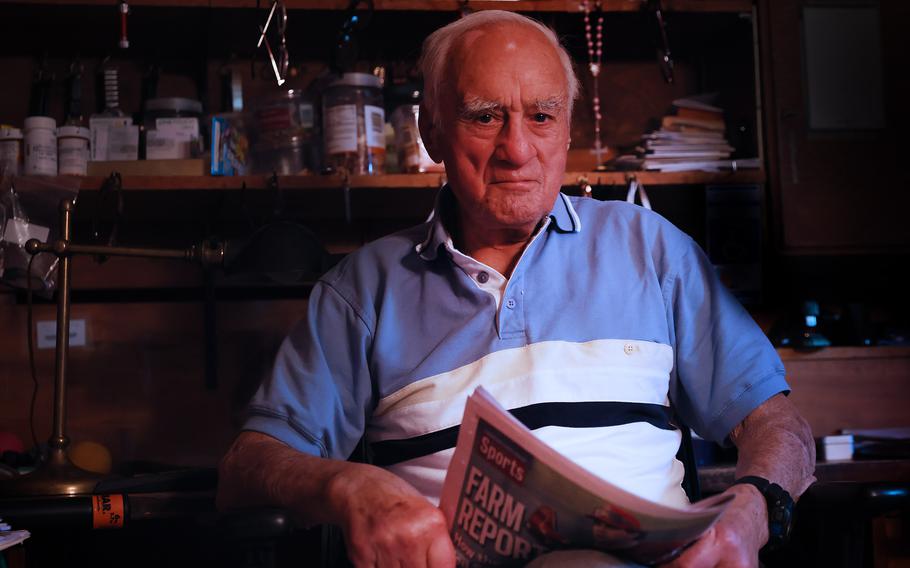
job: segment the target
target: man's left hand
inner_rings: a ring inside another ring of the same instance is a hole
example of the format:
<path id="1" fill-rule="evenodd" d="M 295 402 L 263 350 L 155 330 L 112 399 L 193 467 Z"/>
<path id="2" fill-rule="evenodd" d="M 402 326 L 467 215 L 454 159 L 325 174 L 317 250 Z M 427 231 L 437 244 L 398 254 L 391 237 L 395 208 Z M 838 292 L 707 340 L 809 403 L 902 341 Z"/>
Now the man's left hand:
<path id="1" fill-rule="evenodd" d="M 735 498 L 715 525 L 677 558 L 664 566 L 668 568 L 756 568 L 758 564 L 758 551 L 768 539 L 768 522 L 766 501 L 761 494 L 754 486 L 742 484 L 730 487 L 726 492 L 734 494 Z"/>

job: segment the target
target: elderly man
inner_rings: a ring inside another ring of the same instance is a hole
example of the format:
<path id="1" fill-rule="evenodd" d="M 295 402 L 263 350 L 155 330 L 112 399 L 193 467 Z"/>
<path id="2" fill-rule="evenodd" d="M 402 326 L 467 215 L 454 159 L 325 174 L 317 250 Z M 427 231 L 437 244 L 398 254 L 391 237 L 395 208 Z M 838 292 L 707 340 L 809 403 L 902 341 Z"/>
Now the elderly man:
<path id="1" fill-rule="evenodd" d="M 814 448 L 809 430 L 783 394 L 788 389 L 780 360 L 751 319 L 720 285 L 709 262 L 692 241 L 659 216 L 627 204 L 569 198 L 559 193 L 566 163 L 572 104 L 578 88 L 570 60 L 550 30 L 526 18 L 503 11 L 473 13 L 428 37 L 421 63 L 427 88 L 420 128 L 431 157 L 445 163 L 449 184 L 439 195 L 433 219 L 424 225 L 378 240 L 348 257 L 313 288 L 306 320 L 284 342 L 272 374 L 251 402 L 248 423 L 222 463 L 219 506 L 266 504 L 287 507 L 305 522 L 341 525 L 350 559 L 358 566 L 453 566 L 454 552 L 437 502 L 466 397 L 481 383 L 508 408 L 534 408 L 536 434 L 588 469 L 636 494 L 668 504 L 683 504 L 682 467 L 675 458 L 681 434 L 670 421 L 669 404 L 705 438 L 734 443 L 739 449 L 738 475 L 755 477 L 729 489 L 736 499 L 717 525 L 673 563 L 679 566 L 753 566 L 769 535 L 766 479 L 797 497 L 813 482 Z M 363 435 L 371 445 L 377 466 L 345 461 Z"/>

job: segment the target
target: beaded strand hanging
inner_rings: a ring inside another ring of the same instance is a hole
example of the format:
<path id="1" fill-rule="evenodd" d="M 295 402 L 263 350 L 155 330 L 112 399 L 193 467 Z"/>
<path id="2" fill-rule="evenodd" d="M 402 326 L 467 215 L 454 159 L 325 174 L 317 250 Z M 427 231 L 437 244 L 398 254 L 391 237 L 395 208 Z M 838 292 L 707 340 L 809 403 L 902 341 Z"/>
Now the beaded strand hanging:
<path id="1" fill-rule="evenodd" d="M 602 117 L 600 104 L 599 87 L 599 75 L 602 67 L 603 43 L 603 14 L 599 1 L 595 3 L 593 10 L 590 2 L 583 0 L 582 5 L 584 16 L 584 23 L 588 57 L 588 68 L 592 77 L 593 89 L 592 101 L 594 117 L 594 150 L 597 166 L 601 166 L 604 150 L 601 140 L 601 133 L 600 126 Z M 592 32 L 592 10 L 596 16 L 596 26 Z"/>

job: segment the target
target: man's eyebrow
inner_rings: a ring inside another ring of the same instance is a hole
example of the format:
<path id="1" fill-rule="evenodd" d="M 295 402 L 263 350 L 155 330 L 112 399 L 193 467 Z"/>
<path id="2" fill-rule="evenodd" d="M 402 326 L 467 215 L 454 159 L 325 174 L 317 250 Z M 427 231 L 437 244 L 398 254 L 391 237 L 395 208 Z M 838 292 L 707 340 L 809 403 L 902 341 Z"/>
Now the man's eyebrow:
<path id="1" fill-rule="evenodd" d="M 477 98 L 472 98 L 462 102 L 458 108 L 458 115 L 462 118 L 467 118 L 476 116 L 480 114 L 495 112 L 501 112 L 503 105 L 499 102 Z"/>
<path id="2" fill-rule="evenodd" d="M 502 113 L 504 105 L 500 102 L 475 97 L 464 101 L 458 106 L 458 114 L 460 118 L 472 118 L 485 113 Z M 557 114 L 566 108 L 566 97 L 556 96 L 546 98 L 537 100 L 532 103 L 529 108 L 536 112 L 541 112 L 549 114 Z"/>
<path id="3" fill-rule="evenodd" d="M 564 97 L 553 96 L 555 97 L 552 97 L 535 101 L 533 107 L 536 111 L 553 114 L 563 110 L 566 106 L 566 101 Z"/>

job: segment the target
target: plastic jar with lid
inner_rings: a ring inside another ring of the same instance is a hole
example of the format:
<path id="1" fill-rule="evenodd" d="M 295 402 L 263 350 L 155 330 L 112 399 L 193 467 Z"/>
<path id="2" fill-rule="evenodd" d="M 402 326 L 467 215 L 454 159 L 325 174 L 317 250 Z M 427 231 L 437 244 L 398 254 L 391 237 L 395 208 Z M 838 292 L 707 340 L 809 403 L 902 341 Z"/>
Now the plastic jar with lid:
<path id="1" fill-rule="evenodd" d="M 90 132 L 88 128 L 77 126 L 61 126 L 57 132 L 58 156 L 58 173 L 62 175 L 86 175 L 90 153 L 89 148 Z"/>
<path id="2" fill-rule="evenodd" d="M 57 175 L 57 155 L 56 122 L 53 118 L 41 116 L 32 116 L 26 118 L 24 122 L 24 162 L 26 175 Z"/>
<path id="3" fill-rule="evenodd" d="M 345 169 L 352 174 L 383 174 L 385 157 L 384 110 L 380 79 L 374 75 L 363 73 L 347 73 L 329 85 L 323 95 L 323 123 L 325 166 Z"/>
<path id="4" fill-rule="evenodd" d="M 187 159 L 201 154 L 200 133 L 200 118 L 202 114 L 202 104 L 199 100 L 177 97 L 149 99 L 145 105 L 143 115 L 144 139 L 144 159 Z"/>
<path id="5" fill-rule="evenodd" d="M 23 134 L 20 129 L 12 127 L 2 126 L 0 129 L 0 171 L 4 171 L 8 174 L 13 175 L 21 175 L 23 160 Z"/>

